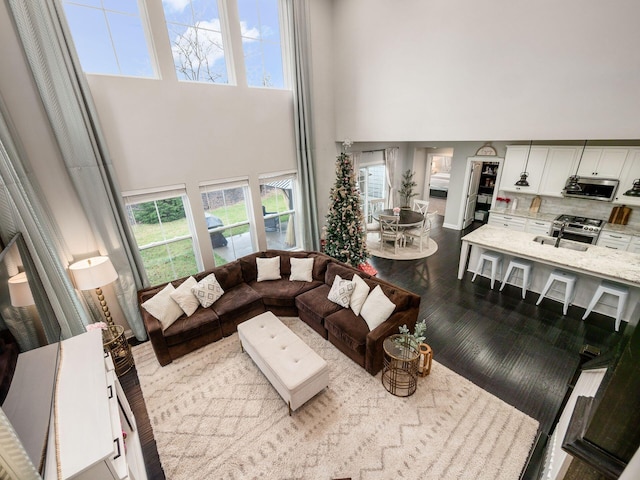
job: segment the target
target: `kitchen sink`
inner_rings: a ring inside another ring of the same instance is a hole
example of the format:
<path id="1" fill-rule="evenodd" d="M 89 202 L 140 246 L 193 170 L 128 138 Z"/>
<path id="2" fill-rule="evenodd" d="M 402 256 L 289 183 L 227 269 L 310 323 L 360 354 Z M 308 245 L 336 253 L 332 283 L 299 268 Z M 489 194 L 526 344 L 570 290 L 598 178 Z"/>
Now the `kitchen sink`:
<path id="1" fill-rule="evenodd" d="M 565 248 L 577 251 L 583 252 L 588 249 L 588 245 L 582 243 L 561 239 L 558 246 L 560 248 Z M 546 236 L 537 236 L 532 240 L 543 245 L 549 245 L 554 246 L 558 238 Z"/>

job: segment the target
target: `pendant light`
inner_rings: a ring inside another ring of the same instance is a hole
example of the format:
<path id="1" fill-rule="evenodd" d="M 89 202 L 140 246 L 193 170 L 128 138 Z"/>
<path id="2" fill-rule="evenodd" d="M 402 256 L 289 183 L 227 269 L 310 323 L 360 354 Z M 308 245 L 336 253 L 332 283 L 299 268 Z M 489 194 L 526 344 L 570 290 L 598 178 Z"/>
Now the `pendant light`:
<path id="1" fill-rule="evenodd" d="M 579 178 L 578 174 L 580 164 L 584 154 L 586 148 L 587 140 L 585 140 L 578 164 L 576 170 L 576 174 L 569 177 L 568 182 L 565 188 L 565 191 L 570 192 L 578 192 L 582 190 L 578 182 Z"/>
<path id="2" fill-rule="evenodd" d="M 624 192 L 623 195 L 627 196 L 636 197 L 640 197 L 640 179 L 634 179 L 632 188 Z"/>
<path id="3" fill-rule="evenodd" d="M 528 151 L 526 160 L 524 170 L 520 175 L 520 179 L 516 182 L 515 183 L 516 186 L 524 186 L 526 187 L 531 186 L 530 185 L 527 179 L 528 175 L 527 169 L 529 157 L 531 152 L 532 145 L 532 141 L 530 141 L 529 149 Z"/>

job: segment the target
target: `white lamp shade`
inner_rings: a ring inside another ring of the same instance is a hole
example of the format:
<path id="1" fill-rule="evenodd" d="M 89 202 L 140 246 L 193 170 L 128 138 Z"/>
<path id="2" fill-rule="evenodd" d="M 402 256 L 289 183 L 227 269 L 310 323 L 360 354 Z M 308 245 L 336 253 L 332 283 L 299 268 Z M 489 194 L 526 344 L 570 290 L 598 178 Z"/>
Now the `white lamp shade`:
<path id="1" fill-rule="evenodd" d="M 104 286 L 116 280 L 118 275 L 109 258 L 104 256 L 99 257 L 94 257 L 74 263 L 69 268 L 72 273 L 76 288 L 80 290 L 88 290 Z"/>
<path id="2" fill-rule="evenodd" d="M 36 304 L 35 303 L 28 282 L 25 272 L 22 272 L 8 279 L 8 282 L 10 298 L 12 306 L 17 307 L 24 307 Z"/>

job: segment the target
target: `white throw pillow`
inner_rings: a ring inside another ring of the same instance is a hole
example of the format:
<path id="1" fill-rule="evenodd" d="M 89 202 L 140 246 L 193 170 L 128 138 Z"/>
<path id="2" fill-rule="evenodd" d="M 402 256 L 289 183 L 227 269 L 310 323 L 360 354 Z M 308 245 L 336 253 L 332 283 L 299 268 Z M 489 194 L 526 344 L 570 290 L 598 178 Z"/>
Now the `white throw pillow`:
<path id="1" fill-rule="evenodd" d="M 191 291 L 192 287 L 196 286 L 197 282 L 194 277 L 191 276 L 171 293 L 170 296 L 180 307 L 188 317 L 194 313 L 200 305 L 198 298 Z"/>
<path id="2" fill-rule="evenodd" d="M 378 284 L 368 296 L 362 308 L 360 313 L 369 327 L 370 331 L 374 330 L 378 326 L 388 319 L 395 309 L 395 306 L 386 296 Z"/>
<path id="3" fill-rule="evenodd" d="M 350 299 L 350 307 L 356 316 L 360 314 L 362 308 L 369 294 L 370 288 L 362 278 L 355 274 L 352 280 L 354 282 L 355 288 L 353 293 Z"/>
<path id="4" fill-rule="evenodd" d="M 197 298 L 201 306 L 207 309 L 224 294 L 224 291 L 217 280 L 214 273 L 212 273 L 200 281 L 190 290 Z"/>
<path id="5" fill-rule="evenodd" d="M 281 278 L 280 271 L 280 258 L 278 255 L 277 257 L 267 258 L 256 258 L 257 270 L 257 282 L 272 280 L 277 280 Z"/>
<path id="6" fill-rule="evenodd" d="M 314 262 L 314 258 L 290 258 L 291 268 L 290 281 L 297 281 L 312 282 L 313 280 L 312 274 Z"/>
<path id="7" fill-rule="evenodd" d="M 347 280 L 343 279 L 338 275 L 336 275 L 332 286 L 330 291 L 328 295 L 328 299 L 333 302 L 345 308 L 349 307 L 349 302 L 352 294 L 355 288 L 354 282 Z"/>
<path id="8" fill-rule="evenodd" d="M 165 330 L 175 322 L 184 313 L 180 306 L 171 298 L 171 294 L 175 289 L 172 284 L 169 283 L 159 292 L 151 298 L 143 303 L 141 304 L 145 310 L 160 321 L 163 330 Z"/>

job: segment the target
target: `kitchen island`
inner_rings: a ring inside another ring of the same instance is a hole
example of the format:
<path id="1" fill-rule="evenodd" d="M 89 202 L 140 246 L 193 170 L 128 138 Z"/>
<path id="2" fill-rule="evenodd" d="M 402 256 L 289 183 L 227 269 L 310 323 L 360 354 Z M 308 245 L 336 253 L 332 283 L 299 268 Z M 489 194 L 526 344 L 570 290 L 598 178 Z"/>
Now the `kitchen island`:
<path id="1" fill-rule="evenodd" d="M 629 300 L 622 319 L 629 322 L 640 299 L 640 255 L 625 251 L 608 249 L 594 245 L 579 244 L 587 249 L 582 251 L 538 243 L 533 239 L 539 236 L 533 233 L 516 231 L 488 225 L 484 225 L 462 238 L 462 243 L 458 273 L 458 278 L 462 279 L 467 268 L 471 271 L 475 271 L 478 257 L 485 250 L 497 252 L 504 254 L 502 274 L 505 273 L 510 259 L 514 257 L 524 258 L 535 262 L 531 284 L 529 290 L 537 293 L 541 292 L 550 272 L 555 268 L 571 271 L 578 275 L 577 290 L 573 304 L 586 308 L 600 281 L 604 279 L 627 285 L 630 290 Z M 613 309 L 599 304 L 594 311 L 610 315 Z"/>

